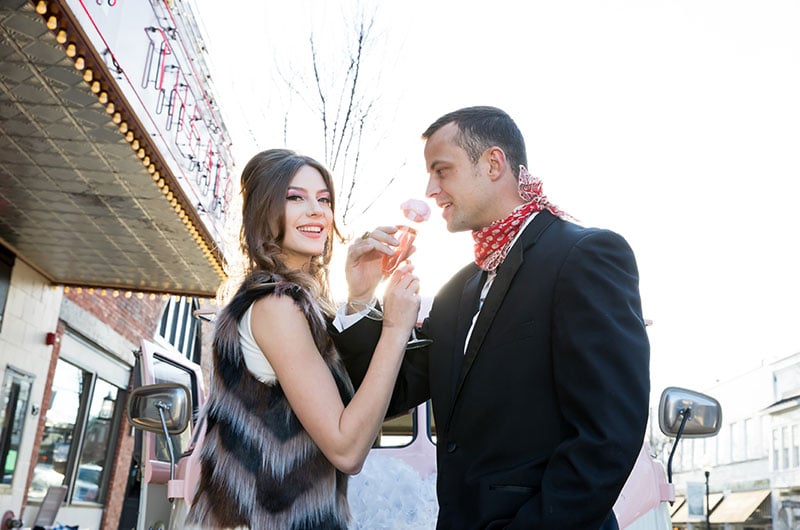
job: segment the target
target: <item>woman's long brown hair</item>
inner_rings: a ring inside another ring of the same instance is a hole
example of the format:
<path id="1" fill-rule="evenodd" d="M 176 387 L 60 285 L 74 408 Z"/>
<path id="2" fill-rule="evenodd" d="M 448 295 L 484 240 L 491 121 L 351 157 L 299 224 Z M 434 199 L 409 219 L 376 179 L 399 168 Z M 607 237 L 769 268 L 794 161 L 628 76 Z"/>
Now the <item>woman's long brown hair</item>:
<path id="1" fill-rule="evenodd" d="M 281 243 L 285 234 L 285 210 L 286 196 L 291 180 L 301 167 L 309 166 L 319 171 L 331 196 L 331 209 L 335 213 L 335 195 L 332 178 L 328 170 L 314 159 L 287 149 L 269 149 L 261 152 L 252 157 L 243 170 L 241 177 L 242 209 L 242 222 L 240 234 L 240 246 L 245 258 L 245 276 L 258 271 L 278 274 L 311 290 L 317 297 L 325 313 L 332 314 L 335 310 L 329 291 L 328 266 L 331 259 L 334 236 L 342 238 L 334 220 L 324 247 L 323 254 L 311 258 L 307 269 L 302 271 L 288 268 L 283 260 Z"/>

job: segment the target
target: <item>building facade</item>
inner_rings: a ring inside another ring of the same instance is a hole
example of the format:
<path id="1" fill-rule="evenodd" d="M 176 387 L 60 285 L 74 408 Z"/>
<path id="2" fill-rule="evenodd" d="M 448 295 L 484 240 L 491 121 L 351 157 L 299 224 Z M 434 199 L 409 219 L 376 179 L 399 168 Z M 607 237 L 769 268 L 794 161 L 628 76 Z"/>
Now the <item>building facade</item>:
<path id="1" fill-rule="evenodd" d="M 63 502 L 54 504 L 58 522 L 92 530 L 136 527 L 137 439 L 125 418 L 125 407 L 142 338 L 169 348 L 198 361 L 204 333 L 195 310 L 211 302 L 225 277 L 224 234 L 235 170 L 226 129 L 214 101 L 213 81 L 205 65 L 204 48 L 189 4 L 179 0 L 164 2 L 84 2 L 80 0 L 10 0 L 0 3 L 0 383 L 0 508 L 3 519 L 20 519 L 30 526 L 42 508 L 47 492 L 63 492 Z"/>
<path id="2" fill-rule="evenodd" d="M 136 524 L 138 467 L 134 433 L 125 420 L 125 405 L 140 342 L 144 338 L 179 351 L 189 359 L 198 360 L 203 337 L 200 321 L 191 314 L 200 305 L 197 298 L 187 297 L 105 293 L 100 289 L 54 287 L 20 260 L 11 269 L 0 330 L 2 427 L 0 460 L 3 464 L 3 479 L 0 485 L 0 502 L 5 507 L 19 507 L 11 512 L 29 525 L 35 517 L 49 487 L 66 485 L 66 496 L 58 514 L 59 521 L 84 528 L 133 528 Z"/>

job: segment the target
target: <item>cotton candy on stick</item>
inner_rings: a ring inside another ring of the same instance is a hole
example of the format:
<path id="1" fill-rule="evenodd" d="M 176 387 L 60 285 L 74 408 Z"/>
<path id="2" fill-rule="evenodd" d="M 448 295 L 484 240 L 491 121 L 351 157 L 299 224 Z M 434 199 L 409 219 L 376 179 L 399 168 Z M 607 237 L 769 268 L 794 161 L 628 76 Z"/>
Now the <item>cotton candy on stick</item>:
<path id="1" fill-rule="evenodd" d="M 423 222 L 429 219 L 431 211 L 427 203 L 418 199 L 409 199 L 400 205 L 405 217 L 413 222 Z"/>

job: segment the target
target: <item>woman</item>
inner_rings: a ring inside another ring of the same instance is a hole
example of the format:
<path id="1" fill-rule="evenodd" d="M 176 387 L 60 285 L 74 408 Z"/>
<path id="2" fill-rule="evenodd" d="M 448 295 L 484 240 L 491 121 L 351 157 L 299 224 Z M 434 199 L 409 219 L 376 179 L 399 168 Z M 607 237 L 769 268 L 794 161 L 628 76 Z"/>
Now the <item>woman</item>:
<path id="1" fill-rule="evenodd" d="M 187 522 L 205 528 L 248 527 L 254 529 L 345 529 L 350 516 L 346 497 L 347 475 L 358 473 L 382 424 L 406 344 L 419 309 L 418 282 L 409 264 L 395 272 L 386 285 L 382 334 L 364 382 L 356 394 L 327 332 L 326 321 L 335 313 L 327 289 L 327 271 L 334 235 L 338 233 L 334 220 L 334 196 L 330 173 L 318 162 L 288 150 L 276 149 L 258 153 L 242 172 L 243 218 L 240 241 L 248 263 L 245 280 L 218 318 L 214 340 L 214 371 L 212 389 L 206 411 L 206 433 L 201 454 L 201 479 Z"/>

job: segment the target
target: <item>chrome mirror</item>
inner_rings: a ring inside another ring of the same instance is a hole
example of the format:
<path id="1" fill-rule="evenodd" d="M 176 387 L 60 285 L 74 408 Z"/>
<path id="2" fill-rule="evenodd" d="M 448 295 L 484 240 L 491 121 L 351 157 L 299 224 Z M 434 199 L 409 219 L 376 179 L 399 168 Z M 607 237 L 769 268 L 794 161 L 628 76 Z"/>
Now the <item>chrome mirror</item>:
<path id="1" fill-rule="evenodd" d="M 127 411 L 129 422 L 135 427 L 146 431 L 164 435 L 165 431 L 170 434 L 179 434 L 186 430 L 189 423 L 191 410 L 189 392 L 185 386 L 175 383 L 165 383 L 142 386 L 134 389 L 129 396 Z"/>
<path id="2" fill-rule="evenodd" d="M 662 393 L 658 410 L 659 426 L 664 435 L 676 437 L 698 438 L 714 436 L 719 432 L 722 424 L 722 409 L 720 403 L 715 399 L 707 395 L 691 390 L 675 387 L 668 387 Z"/>

